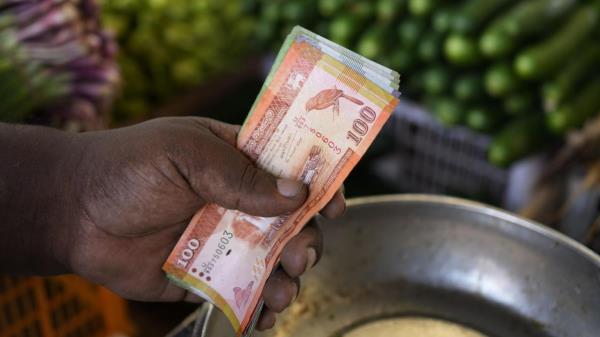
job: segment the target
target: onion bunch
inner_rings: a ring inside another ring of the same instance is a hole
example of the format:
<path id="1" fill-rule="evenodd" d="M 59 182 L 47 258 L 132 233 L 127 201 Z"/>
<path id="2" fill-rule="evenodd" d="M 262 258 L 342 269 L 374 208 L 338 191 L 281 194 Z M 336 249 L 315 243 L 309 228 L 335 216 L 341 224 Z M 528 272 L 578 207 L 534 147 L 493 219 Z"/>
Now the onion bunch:
<path id="1" fill-rule="evenodd" d="M 24 121 L 43 122 L 73 130 L 101 129 L 105 124 L 107 117 L 107 112 L 119 89 L 120 77 L 116 60 L 117 46 L 111 35 L 101 29 L 99 18 L 100 9 L 94 0 L 0 0 L 0 120 L 15 122 Z"/>

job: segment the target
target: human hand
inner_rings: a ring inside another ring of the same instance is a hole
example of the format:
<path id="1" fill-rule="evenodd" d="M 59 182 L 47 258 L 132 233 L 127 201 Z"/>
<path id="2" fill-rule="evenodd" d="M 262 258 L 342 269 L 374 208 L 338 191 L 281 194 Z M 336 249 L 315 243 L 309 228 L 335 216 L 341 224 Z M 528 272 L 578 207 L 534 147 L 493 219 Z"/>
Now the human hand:
<path id="1" fill-rule="evenodd" d="M 239 210 L 256 216 L 276 216 L 295 210 L 303 204 L 307 196 L 307 187 L 298 182 L 278 179 L 254 166 L 235 146 L 239 127 L 208 119 L 190 117 L 157 119 L 127 128 L 83 134 L 75 141 L 75 154 L 81 157 L 73 181 L 79 190 L 73 192 L 80 197 L 67 209 L 79 219 L 69 230 L 68 241 L 67 264 L 72 271 L 109 288 L 127 298 L 138 300 L 161 301 L 198 300 L 196 296 L 169 282 L 160 268 L 194 214 L 204 203 L 213 202 L 226 208 Z M 270 328 L 275 323 L 275 314 L 285 309 L 297 294 L 299 287 L 299 276 L 316 263 L 322 251 L 321 233 L 313 220 L 302 232 L 288 243 L 281 256 L 281 266 L 268 280 L 263 293 L 266 306 L 257 328 Z M 327 217 L 337 217 L 345 211 L 344 195 L 340 191 L 320 213 Z"/>

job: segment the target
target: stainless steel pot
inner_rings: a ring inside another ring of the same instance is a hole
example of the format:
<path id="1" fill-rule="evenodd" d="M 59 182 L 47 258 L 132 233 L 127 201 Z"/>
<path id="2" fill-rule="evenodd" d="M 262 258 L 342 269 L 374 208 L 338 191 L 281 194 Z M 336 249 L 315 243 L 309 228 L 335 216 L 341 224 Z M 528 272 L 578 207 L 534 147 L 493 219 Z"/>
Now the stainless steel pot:
<path id="1" fill-rule="evenodd" d="M 537 336 L 542 337 L 587 337 L 600 336 L 600 258 L 589 250 L 559 233 L 505 212 L 476 203 L 447 197 L 414 195 L 399 195 L 356 199 L 350 201 L 347 214 L 340 220 L 323 222 L 326 247 L 321 263 L 303 279 L 304 291 L 296 304 L 278 317 L 279 322 L 274 330 L 264 333 L 255 333 L 256 337 L 335 337 L 363 323 L 387 317 L 414 315 L 440 318 L 469 326 L 490 336 L 503 337 Z M 204 322 L 204 332 L 206 337 L 222 337 L 233 336 L 228 323 L 217 311 L 213 311 Z"/>

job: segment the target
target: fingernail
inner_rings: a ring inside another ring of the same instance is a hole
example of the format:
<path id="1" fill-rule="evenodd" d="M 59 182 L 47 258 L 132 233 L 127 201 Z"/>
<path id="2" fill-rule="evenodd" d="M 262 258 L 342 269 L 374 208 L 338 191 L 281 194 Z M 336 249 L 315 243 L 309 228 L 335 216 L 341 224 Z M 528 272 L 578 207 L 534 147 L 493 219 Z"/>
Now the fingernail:
<path id="1" fill-rule="evenodd" d="M 278 179 L 277 182 L 277 187 L 280 194 L 288 198 L 293 198 L 295 197 L 301 192 L 303 185 L 301 182 L 293 180 L 285 179 Z"/>
<path id="2" fill-rule="evenodd" d="M 315 264 L 317 259 L 317 254 L 315 249 L 311 247 L 310 246 L 307 250 L 307 255 L 306 268 L 305 270 L 307 271 L 313 267 L 314 267 Z"/>

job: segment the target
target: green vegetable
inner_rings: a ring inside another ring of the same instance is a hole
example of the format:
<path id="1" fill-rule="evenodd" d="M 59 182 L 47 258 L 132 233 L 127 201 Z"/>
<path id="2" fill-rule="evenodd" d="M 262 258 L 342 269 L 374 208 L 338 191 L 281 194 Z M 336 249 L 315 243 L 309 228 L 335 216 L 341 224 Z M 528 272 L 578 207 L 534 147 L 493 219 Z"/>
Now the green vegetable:
<path id="1" fill-rule="evenodd" d="M 570 16 L 569 20 L 561 27 L 559 31 L 542 42 L 527 49 L 518 56 L 515 61 L 515 69 L 518 75 L 527 79 L 540 79 L 546 77 L 555 71 L 569 59 L 577 49 L 583 41 L 587 39 L 598 25 L 598 11 L 593 5 L 587 5 L 580 8 Z"/>
<path id="2" fill-rule="evenodd" d="M 532 1 L 523 1 L 517 4 L 505 13 L 492 22 L 485 31 L 480 40 L 480 48 L 483 54 L 492 58 L 497 58 L 509 55 L 525 39 L 542 33 L 555 24 L 557 20 L 567 13 L 578 2 L 575 0 L 534 0 Z"/>
<path id="3" fill-rule="evenodd" d="M 364 20 L 371 18 L 373 16 L 375 9 L 375 5 L 371 1 L 367 0 L 354 0 L 349 2 L 350 8 L 350 13 L 359 19 Z"/>
<path id="4" fill-rule="evenodd" d="M 103 13 L 101 18 L 103 26 L 110 30 L 114 35 L 120 35 L 126 33 L 128 26 L 128 20 L 116 15 L 112 15 L 109 13 Z"/>
<path id="5" fill-rule="evenodd" d="M 476 131 L 481 132 L 489 132 L 493 130 L 501 121 L 503 116 L 501 112 L 497 110 L 490 106 L 477 106 L 471 108 L 467 110 L 466 115 L 465 122 L 468 127 Z"/>
<path id="6" fill-rule="evenodd" d="M 505 56 L 512 50 L 515 48 L 516 40 L 510 39 L 506 33 L 502 31 L 485 32 L 479 42 L 479 46 L 482 54 L 490 58 L 499 58 Z"/>
<path id="7" fill-rule="evenodd" d="M 347 0 L 318 0 L 318 9 L 321 15 L 328 17 L 333 15 L 339 12 L 344 6 L 347 2 Z M 276 1 L 267 1 L 267 3 L 273 3 Z"/>
<path id="8" fill-rule="evenodd" d="M 405 4 L 405 0 L 377 0 L 376 10 L 378 19 L 384 22 L 389 22 L 395 17 L 401 15 Z"/>
<path id="9" fill-rule="evenodd" d="M 482 96 L 483 94 L 483 82 L 481 78 L 478 74 L 468 74 L 460 77 L 455 81 L 453 89 L 454 89 L 454 96 L 462 101 L 472 101 Z"/>
<path id="10" fill-rule="evenodd" d="M 293 23 L 301 23 L 302 21 L 315 15 L 316 12 L 315 3 L 310 1 L 298 0 L 286 0 L 283 4 L 282 11 L 281 15 L 285 21 Z"/>
<path id="11" fill-rule="evenodd" d="M 535 101 L 533 93 L 526 92 L 518 92 L 510 95 L 505 98 L 503 102 L 504 111 L 508 114 L 513 115 L 522 115 L 527 113 L 533 110 Z"/>
<path id="12" fill-rule="evenodd" d="M 580 127 L 589 118 L 600 113 L 600 78 L 596 78 L 591 81 L 579 92 L 575 95 L 573 99 L 559 107 L 558 109 L 547 114 L 547 125 L 554 133 L 563 134 L 571 129 Z"/>
<path id="13" fill-rule="evenodd" d="M 424 90 L 428 93 L 433 95 L 437 94 L 441 94 L 447 91 L 450 85 L 451 77 L 446 67 L 440 66 L 436 66 L 425 71 L 422 76 Z"/>
<path id="14" fill-rule="evenodd" d="M 178 83 L 186 85 L 192 85 L 196 82 L 197 78 L 201 76 L 201 70 L 198 66 L 198 63 L 192 58 L 185 58 L 178 60 L 174 61 L 170 66 L 171 68 L 171 72 L 170 76 Z"/>
<path id="15" fill-rule="evenodd" d="M 352 15 L 346 14 L 341 14 L 340 16 L 336 16 L 332 21 L 329 27 L 329 31 L 330 37 L 333 41 L 341 45 L 345 46 L 349 46 L 353 40 L 356 36 L 360 27 L 359 22 Z"/>
<path id="16" fill-rule="evenodd" d="M 280 2 L 276 1 L 270 1 L 266 2 L 263 2 L 262 7 L 261 15 L 261 19 L 272 23 L 277 22 L 280 18 L 280 14 L 282 5 Z"/>
<path id="17" fill-rule="evenodd" d="M 548 134 L 544 125 L 544 120 L 542 115 L 535 114 L 535 115 L 521 117 L 516 119 L 505 125 L 499 133 L 493 138 L 488 151 L 488 160 L 493 164 L 499 166 L 506 166 L 542 148 L 548 139 Z"/>
<path id="18" fill-rule="evenodd" d="M 562 103 L 570 96 L 572 92 L 578 88 L 581 83 L 591 76 L 598 75 L 599 70 L 598 66 L 600 58 L 600 45 L 595 44 L 590 40 L 590 45 L 586 46 L 584 50 L 580 53 L 576 53 L 573 58 L 558 75 L 554 80 L 544 85 L 542 94 L 544 101 L 544 106 L 547 111 L 553 110 Z"/>
<path id="19" fill-rule="evenodd" d="M 449 97 L 440 97 L 434 103 L 434 113 L 437 119 L 443 124 L 447 126 L 457 125 L 462 122 L 464 118 L 465 110 L 458 101 L 453 99 Z"/>
<path id="20" fill-rule="evenodd" d="M 256 15 L 259 7 L 259 0 L 242 0 L 242 4 L 241 4 L 243 11 L 246 15 Z"/>
<path id="21" fill-rule="evenodd" d="M 417 49 L 417 53 L 420 60 L 426 63 L 431 63 L 439 59 L 441 55 L 441 42 L 442 38 L 438 33 L 431 32 L 426 35 L 419 43 Z"/>
<path id="22" fill-rule="evenodd" d="M 513 2 L 515 0 L 466 0 L 466 1 L 459 10 L 457 10 L 453 18 L 452 27 L 453 31 L 464 34 L 476 32 L 490 17 L 505 6 Z"/>
<path id="23" fill-rule="evenodd" d="M 415 46 L 420 39 L 425 29 L 425 25 L 423 21 L 417 18 L 409 17 L 401 22 L 398 28 L 398 34 L 400 38 L 401 43 L 403 47 Z"/>
<path id="24" fill-rule="evenodd" d="M 408 5 L 410 13 L 416 16 L 424 16 L 430 14 L 434 9 L 436 5 L 436 1 L 434 0 L 409 0 L 409 4 Z"/>
<path id="25" fill-rule="evenodd" d="M 123 74 L 123 94 L 116 101 L 115 115 L 122 120 L 138 115 L 138 111 L 145 106 L 157 106 L 229 69 L 239 66 L 242 59 L 248 56 L 251 47 L 255 45 L 264 51 L 272 45 L 281 46 L 280 33 L 289 20 L 299 20 L 292 24 L 306 24 L 306 20 L 316 16 L 317 2 L 306 2 L 302 0 L 282 1 L 260 1 L 257 8 L 260 18 L 247 14 L 247 0 L 206 0 L 198 1 L 176 0 L 126 0 L 102 0 L 102 17 L 109 18 L 108 23 L 115 23 L 120 50 L 119 61 L 130 63 L 125 66 L 120 63 Z"/>
<path id="26" fill-rule="evenodd" d="M 263 45 L 270 41 L 274 36 L 275 34 L 275 26 L 271 23 L 266 20 L 259 20 L 255 28 L 255 35 L 258 41 Z"/>
<path id="27" fill-rule="evenodd" d="M 485 75 L 485 87 L 487 92 L 494 97 L 503 97 L 516 90 L 520 84 L 510 65 L 507 63 L 498 63 L 489 68 Z"/>
<path id="28" fill-rule="evenodd" d="M 446 38 L 444 45 L 444 53 L 450 62 L 457 65 L 472 65 L 478 63 L 481 59 L 477 44 L 475 40 L 464 35 L 458 34 L 453 34 Z"/>
<path id="29" fill-rule="evenodd" d="M 14 66 L 13 62 L 1 62 L 3 63 L 0 67 L 0 97 L 3 97 L 0 101 L 0 120 L 6 122 L 17 122 L 21 120 L 30 113 L 31 107 L 23 105 L 29 101 L 29 90 L 27 90 L 27 86 L 26 79 L 21 76 Z"/>
<path id="30" fill-rule="evenodd" d="M 448 31 L 451 27 L 453 19 L 454 12 L 449 8 L 442 8 L 434 12 L 432 20 L 432 25 L 434 30 L 440 33 L 444 33 Z"/>
<path id="31" fill-rule="evenodd" d="M 373 27 L 366 32 L 360 39 L 357 45 L 357 52 L 367 58 L 376 60 L 383 56 L 385 49 L 387 45 L 387 40 L 385 35 L 386 31 L 380 27 Z"/>

